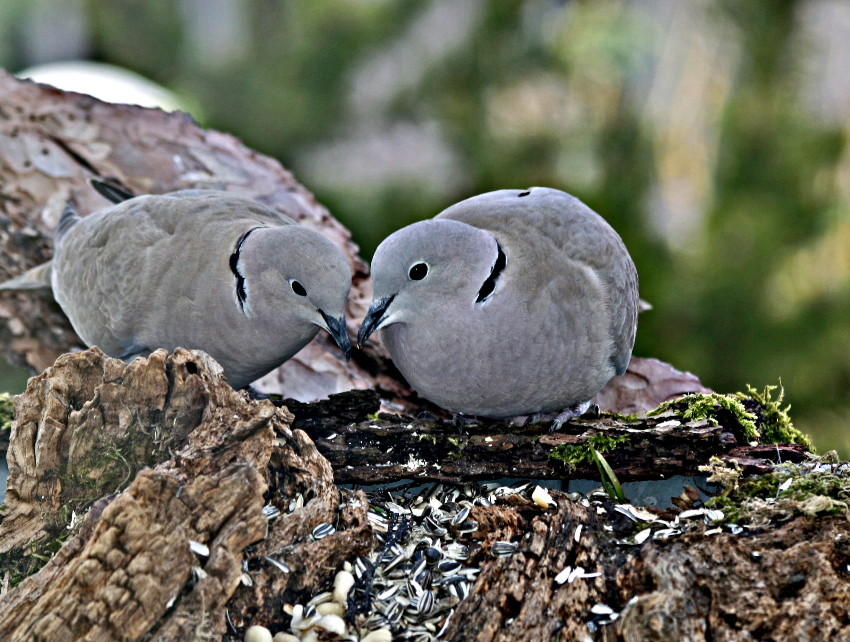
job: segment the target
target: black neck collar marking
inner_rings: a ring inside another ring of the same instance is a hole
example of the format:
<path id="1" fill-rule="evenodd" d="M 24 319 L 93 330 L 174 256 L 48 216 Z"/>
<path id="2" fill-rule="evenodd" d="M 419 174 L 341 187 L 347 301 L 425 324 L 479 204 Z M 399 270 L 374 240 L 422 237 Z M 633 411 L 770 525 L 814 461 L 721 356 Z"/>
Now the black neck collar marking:
<path id="1" fill-rule="evenodd" d="M 236 276 L 236 293 L 238 302 L 241 310 L 244 314 L 244 305 L 247 297 L 245 287 L 245 280 L 243 275 L 239 272 L 238 265 L 241 249 L 244 242 L 251 233 L 260 228 L 252 228 L 240 237 L 237 243 L 234 251 L 229 258 L 229 264 L 231 272 Z"/>
<path id="2" fill-rule="evenodd" d="M 476 303 L 484 302 L 493 292 L 498 278 L 506 265 L 506 257 L 499 243 L 497 241 L 497 258 L 488 277 L 481 286 L 476 299 Z"/>

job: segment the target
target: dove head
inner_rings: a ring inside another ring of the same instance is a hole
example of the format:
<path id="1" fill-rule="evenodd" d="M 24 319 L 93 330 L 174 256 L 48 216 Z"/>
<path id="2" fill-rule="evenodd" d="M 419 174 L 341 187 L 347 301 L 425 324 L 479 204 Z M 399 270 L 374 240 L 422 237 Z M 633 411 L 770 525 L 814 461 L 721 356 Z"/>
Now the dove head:
<path id="1" fill-rule="evenodd" d="M 362 345 L 374 331 L 392 324 L 414 324 L 421 319 L 433 324 L 453 306 L 462 314 L 472 312 L 476 305 L 485 303 L 494 290 L 496 280 L 491 278 L 501 259 L 504 266 L 504 255 L 494 236 L 490 233 L 462 222 L 446 219 L 433 219 L 412 224 L 396 232 L 383 241 L 377 249 L 372 262 L 374 301 L 360 329 L 357 342 Z"/>
<path id="2" fill-rule="evenodd" d="M 342 251 L 321 233 L 299 225 L 284 225 L 275 227 L 258 227 L 248 232 L 241 240 L 231 266 L 237 278 L 236 296 L 243 313 L 263 324 L 284 328 L 290 337 L 297 328 L 301 330 L 299 342 L 307 343 L 320 328 L 328 332 L 348 359 L 351 353 L 351 346 L 346 327 L 344 312 L 352 277 L 349 263 Z"/>

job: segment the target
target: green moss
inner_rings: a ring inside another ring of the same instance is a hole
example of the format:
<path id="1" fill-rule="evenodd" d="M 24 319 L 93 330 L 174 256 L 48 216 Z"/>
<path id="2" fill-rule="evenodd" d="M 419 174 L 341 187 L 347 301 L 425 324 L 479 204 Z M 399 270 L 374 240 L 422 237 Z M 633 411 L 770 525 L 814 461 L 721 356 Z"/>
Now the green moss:
<path id="1" fill-rule="evenodd" d="M 805 445 L 809 450 L 814 450 L 810 438 L 794 427 L 789 414 L 790 406 L 782 407 L 785 389 L 779 386 L 768 386 L 761 392 L 748 385 L 746 393 L 740 392 L 730 394 L 708 393 L 694 393 L 663 403 L 656 409 L 647 413 L 647 416 L 656 416 L 670 411 L 687 421 L 709 420 L 713 425 L 717 425 L 723 421 L 725 426 L 730 418 L 736 421 L 747 438 L 764 444 L 781 443 L 797 443 Z M 773 395 L 778 390 L 778 395 L 774 400 Z"/>
<path id="2" fill-rule="evenodd" d="M 789 415 L 790 405 L 782 407 L 784 396 L 784 388 L 780 385 L 766 386 L 761 393 L 748 384 L 746 394 L 738 392 L 737 395 L 745 405 L 751 405 L 753 414 L 757 416 L 761 437 L 761 442 L 766 444 L 779 443 L 796 443 L 804 445 L 814 453 L 814 445 L 809 437 L 794 427 Z M 775 390 L 779 390 L 776 399 L 772 399 Z"/>
<path id="3" fill-rule="evenodd" d="M 562 445 L 553 449 L 549 456 L 567 464 L 570 470 L 574 470 L 580 463 L 594 463 L 599 471 L 600 479 L 606 491 L 613 501 L 625 502 L 625 496 L 621 485 L 612 468 L 602 454 L 614 450 L 620 445 L 628 441 L 628 437 L 623 435 L 613 435 L 605 433 L 597 433 L 589 436 L 584 444 L 574 445 Z"/>
<path id="4" fill-rule="evenodd" d="M 710 473 L 709 481 L 721 483 L 725 486 L 724 492 L 710 500 L 707 505 L 724 511 L 724 521 L 743 525 L 760 526 L 785 521 L 802 515 L 811 518 L 829 515 L 843 514 L 850 517 L 850 467 L 833 463 L 827 455 L 814 461 L 797 464 L 788 463 L 779 465 L 772 472 L 746 478 L 741 477 L 740 468 L 727 466 L 716 459 L 701 469 Z"/>
<path id="5" fill-rule="evenodd" d="M 601 416 L 614 420 L 620 423 L 632 423 L 640 421 L 643 417 L 643 415 L 639 413 L 637 414 L 623 414 L 611 412 L 602 412 Z"/>
<path id="6" fill-rule="evenodd" d="M 623 435 L 613 435 L 602 433 L 597 433 L 588 437 L 586 443 L 577 445 L 562 445 L 554 448 L 549 456 L 564 462 L 574 469 L 579 463 L 595 463 L 595 458 L 592 451 L 595 450 L 600 453 L 605 453 L 614 450 L 621 444 L 628 442 L 628 437 Z"/>
<path id="7" fill-rule="evenodd" d="M 101 433 L 92 433 L 92 439 L 98 440 L 95 445 L 80 443 L 80 451 L 86 453 L 73 461 L 64 460 L 59 468 L 50 471 L 50 475 L 60 482 L 62 510 L 43 513 L 45 534 L 25 547 L 0 555 L 0 569 L 9 573 L 11 584 L 16 585 L 26 577 L 40 570 L 77 531 L 79 519 L 98 498 L 119 492 L 126 488 L 140 469 L 153 466 L 169 456 L 173 436 L 149 431 L 145 425 L 137 423 L 124 434 L 111 436 Z"/>
<path id="8" fill-rule="evenodd" d="M 664 402 L 655 409 L 647 413 L 647 416 L 656 416 L 670 411 L 674 412 L 684 420 L 691 421 L 710 420 L 715 426 L 719 423 L 717 418 L 718 414 L 724 411 L 732 414 L 748 437 L 756 438 L 758 434 L 755 415 L 747 410 L 741 400 L 735 395 L 727 395 L 716 393 L 692 393 L 673 400 Z"/>
<path id="9" fill-rule="evenodd" d="M 82 520 L 67 507 L 63 508 L 46 516 L 45 527 L 46 534 L 22 549 L 15 549 L 0 555 L 0 568 L 8 578 L 11 586 L 17 586 L 27 577 L 36 573 L 49 562 L 65 543 L 75 535 Z"/>
<path id="10" fill-rule="evenodd" d="M 0 394 L 0 430 L 10 430 L 14 416 L 14 396 L 5 392 Z"/>
<path id="11" fill-rule="evenodd" d="M 437 441 L 437 436 L 433 434 L 419 434 L 417 438 L 421 441 L 427 441 L 436 447 Z"/>
<path id="12" fill-rule="evenodd" d="M 449 453 L 449 455 L 456 459 L 461 459 L 466 445 L 466 441 L 458 437 L 448 437 L 447 439 L 457 450 Z"/>

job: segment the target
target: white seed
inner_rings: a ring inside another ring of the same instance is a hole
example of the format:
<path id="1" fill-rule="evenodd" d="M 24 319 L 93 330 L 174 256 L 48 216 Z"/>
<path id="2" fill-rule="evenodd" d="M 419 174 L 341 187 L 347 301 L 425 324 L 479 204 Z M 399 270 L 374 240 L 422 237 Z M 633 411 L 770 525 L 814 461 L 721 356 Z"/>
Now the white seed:
<path id="1" fill-rule="evenodd" d="M 584 568 L 580 566 L 576 566 L 570 573 L 567 579 L 567 583 L 572 584 L 576 579 L 584 574 Z"/>
<path id="2" fill-rule="evenodd" d="M 273 638 L 273 642 L 299 642 L 299 638 L 297 636 L 287 633 L 280 632 L 275 634 Z"/>
<path id="3" fill-rule="evenodd" d="M 346 613 L 346 606 L 337 602 L 327 602 L 316 605 L 316 609 L 319 614 L 323 616 L 331 615 L 342 616 Z"/>
<path id="4" fill-rule="evenodd" d="M 372 631 L 365 636 L 361 638 L 361 642 L 392 642 L 392 634 L 391 629 L 383 628 Z"/>
<path id="5" fill-rule="evenodd" d="M 641 544 L 647 540 L 650 536 L 652 532 L 652 528 L 645 528 L 639 532 L 634 536 L 634 540 L 636 544 Z"/>
<path id="6" fill-rule="evenodd" d="M 557 584 L 561 585 L 565 583 L 570 575 L 572 570 L 572 566 L 566 566 L 562 571 L 555 576 L 554 580 Z"/>
<path id="7" fill-rule="evenodd" d="M 614 610 L 610 607 L 606 605 L 602 604 L 596 604 L 591 608 L 591 612 L 598 615 L 610 615 L 614 613 Z"/>
<path id="8" fill-rule="evenodd" d="M 209 547 L 203 543 L 189 539 L 189 546 L 191 551 L 199 556 L 208 557 L 210 553 Z"/>
<path id="9" fill-rule="evenodd" d="M 535 488 L 532 494 L 531 498 L 539 507 L 546 509 L 555 506 L 555 502 L 548 491 L 544 488 L 538 485 Z"/>
<path id="10" fill-rule="evenodd" d="M 344 620 L 338 615 L 329 614 L 321 617 L 315 624 L 316 627 L 340 636 L 344 635 L 346 631 L 346 625 Z"/>
<path id="11" fill-rule="evenodd" d="M 578 524 L 576 527 L 574 535 L 574 540 L 577 544 L 580 540 L 581 535 L 583 528 L 583 524 Z"/>
<path id="12" fill-rule="evenodd" d="M 709 509 L 705 511 L 705 519 L 707 523 L 712 523 L 724 520 L 724 515 L 723 511 L 715 509 Z"/>
<path id="13" fill-rule="evenodd" d="M 642 508 L 636 507 L 630 504 L 619 504 L 615 506 L 615 510 L 619 512 L 634 521 L 641 521 L 650 523 L 659 520 L 658 516 Z"/>
<path id="14" fill-rule="evenodd" d="M 264 626 L 255 625 L 248 628 L 245 633 L 244 642 L 273 642 L 273 638 L 271 632 Z"/>
<path id="15" fill-rule="evenodd" d="M 308 601 L 308 605 L 318 606 L 324 603 L 329 603 L 332 599 L 332 594 L 329 590 L 318 594 Z"/>
<path id="16" fill-rule="evenodd" d="M 290 613 L 292 619 L 291 620 L 290 627 L 294 630 L 299 630 L 303 621 L 303 615 L 304 609 L 303 605 L 297 604 L 292 606 L 292 609 Z M 283 610 L 287 610 L 285 606 Z"/>
<path id="17" fill-rule="evenodd" d="M 354 576 L 350 572 L 342 570 L 337 573 L 334 580 L 333 600 L 344 605 L 347 601 L 348 594 L 355 582 Z"/>

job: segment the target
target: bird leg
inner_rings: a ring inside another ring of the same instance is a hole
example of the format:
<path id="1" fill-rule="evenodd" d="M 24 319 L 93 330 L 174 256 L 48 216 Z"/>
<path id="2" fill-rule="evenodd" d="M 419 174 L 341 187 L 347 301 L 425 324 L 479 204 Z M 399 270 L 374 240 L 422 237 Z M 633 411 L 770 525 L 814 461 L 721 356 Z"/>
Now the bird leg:
<path id="1" fill-rule="evenodd" d="M 466 415 L 462 413 L 455 413 L 453 417 L 453 421 L 458 430 L 458 434 L 463 434 L 467 426 L 472 426 L 478 423 L 477 419 L 473 416 Z"/>
<path id="2" fill-rule="evenodd" d="M 586 414 L 593 415 L 598 417 L 599 413 L 599 408 L 595 403 L 591 409 L 591 401 L 589 400 L 569 407 L 563 410 L 554 420 L 550 428 L 550 432 L 559 431 L 564 424 L 574 418 L 583 416 Z"/>

